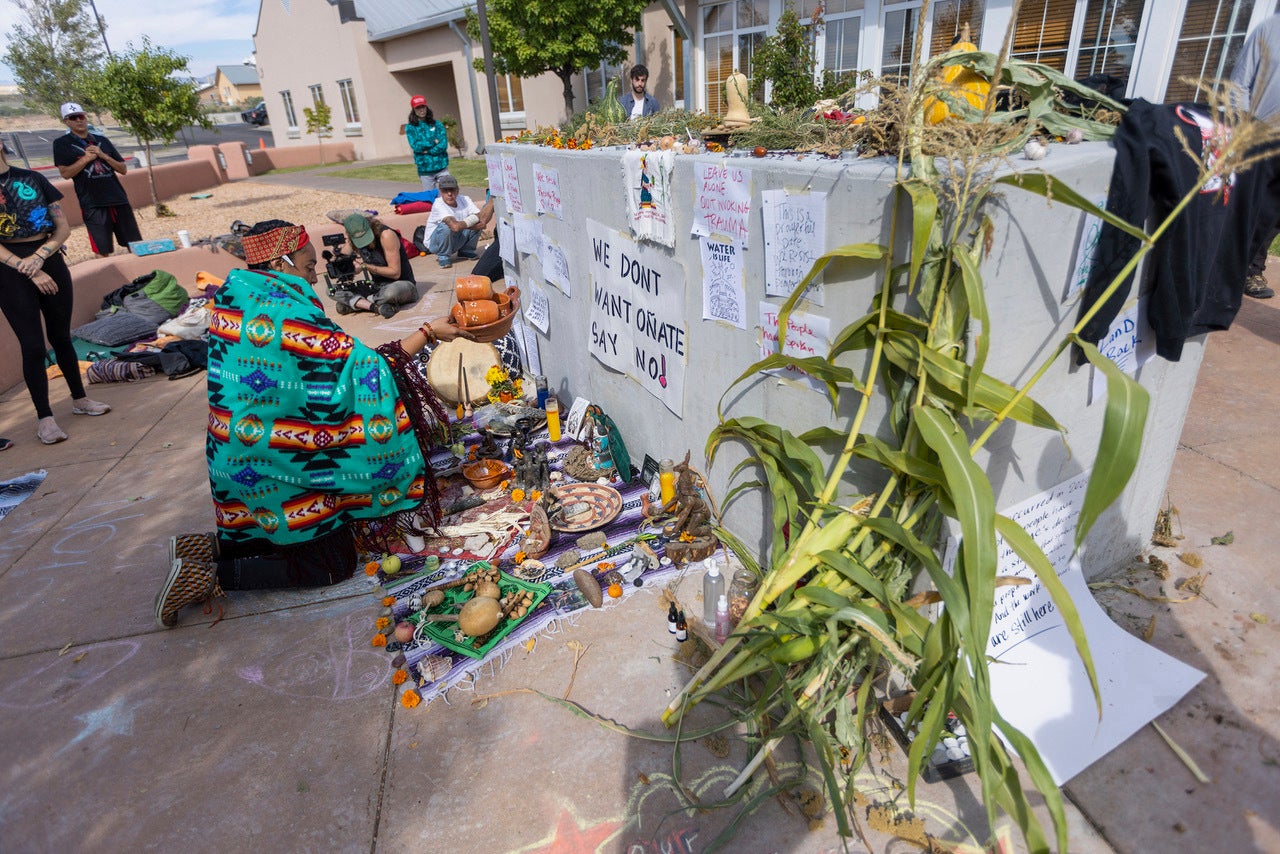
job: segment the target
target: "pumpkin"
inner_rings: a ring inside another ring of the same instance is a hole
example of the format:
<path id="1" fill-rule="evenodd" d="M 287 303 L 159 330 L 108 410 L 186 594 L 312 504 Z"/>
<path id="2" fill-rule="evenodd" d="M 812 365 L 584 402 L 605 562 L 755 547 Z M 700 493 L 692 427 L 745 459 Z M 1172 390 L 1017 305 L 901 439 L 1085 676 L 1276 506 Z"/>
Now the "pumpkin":
<path id="1" fill-rule="evenodd" d="M 942 82 L 939 88 L 952 97 L 961 98 L 977 109 L 983 109 L 991 87 L 989 81 L 979 73 L 961 65 L 943 65 Z M 926 122 L 930 125 L 937 125 L 950 115 L 949 107 L 943 100 L 929 95 L 925 100 L 924 106 Z M 967 41 L 961 41 L 954 45 L 950 53 L 977 52 L 977 46 Z"/>

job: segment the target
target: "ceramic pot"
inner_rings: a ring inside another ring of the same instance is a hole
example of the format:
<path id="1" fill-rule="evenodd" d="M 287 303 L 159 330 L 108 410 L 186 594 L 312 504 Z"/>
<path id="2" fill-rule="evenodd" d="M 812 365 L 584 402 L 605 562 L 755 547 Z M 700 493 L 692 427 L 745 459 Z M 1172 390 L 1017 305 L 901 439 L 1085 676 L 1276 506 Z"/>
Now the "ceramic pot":
<path id="1" fill-rule="evenodd" d="M 493 295 L 492 283 L 490 279 L 484 276 L 474 275 L 456 277 L 455 284 L 456 299 L 460 302 L 492 299 Z"/>
<path id="2" fill-rule="evenodd" d="M 462 310 L 462 320 L 460 324 L 468 327 L 484 325 L 496 321 L 500 318 L 499 305 L 492 300 L 467 300 L 459 304 Z"/>
<path id="3" fill-rule="evenodd" d="M 506 317 L 511 311 L 511 298 L 507 293 L 502 292 L 493 294 L 492 300 L 498 307 L 498 317 Z"/>

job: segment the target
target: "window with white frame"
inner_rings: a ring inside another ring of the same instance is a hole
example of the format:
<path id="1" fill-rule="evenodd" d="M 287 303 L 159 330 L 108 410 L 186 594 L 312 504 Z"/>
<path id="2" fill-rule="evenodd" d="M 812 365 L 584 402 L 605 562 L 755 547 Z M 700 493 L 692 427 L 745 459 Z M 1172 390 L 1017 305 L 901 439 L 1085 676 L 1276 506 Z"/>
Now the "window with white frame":
<path id="1" fill-rule="evenodd" d="M 1102 73 L 1126 82 L 1132 70 L 1144 4 L 1144 0 L 1087 0 L 1078 59 L 1074 71 L 1070 72 L 1077 80 Z"/>
<path id="2" fill-rule="evenodd" d="M 1214 88 L 1217 81 L 1229 78 L 1247 33 L 1247 29 L 1255 0 L 1189 0 L 1182 23 L 1164 100 L 1168 102 L 1181 101 L 1203 101 L 1207 97 L 1200 87 Z"/>
<path id="3" fill-rule="evenodd" d="M 702 20 L 703 54 L 705 65 L 703 94 L 706 112 L 712 115 L 721 115 L 725 110 L 724 81 L 736 70 L 750 77 L 752 73 L 752 57 L 756 48 L 763 43 L 769 28 L 769 0 L 729 0 L 705 5 L 700 10 Z M 766 92 L 754 91 L 750 94 L 757 100 L 764 100 Z"/>
<path id="4" fill-rule="evenodd" d="M 673 94 L 672 105 L 682 110 L 685 106 L 685 42 L 675 31 L 673 26 L 671 29 L 672 43 Z"/>
<path id="5" fill-rule="evenodd" d="M 314 84 L 308 87 L 313 102 L 313 106 L 324 105 L 325 101 L 322 84 Z"/>
<path id="6" fill-rule="evenodd" d="M 282 90 L 280 93 L 283 103 L 287 127 L 296 129 L 298 125 L 292 96 L 290 90 Z"/>
<path id="7" fill-rule="evenodd" d="M 1024 0 L 1019 10 L 1015 24 L 1011 54 L 1016 58 L 1049 66 L 1065 73 L 1070 50 L 1071 32 L 1078 0 Z"/>
<path id="8" fill-rule="evenodd" d="M 880 75 L 885 80 L 896 81 L 905 86 L 909 79 L 916 34 L 919 24 L 920 2 L 902 4 L 887 4 L 883 7 L 881 23 L 882 41 L 880 64 Z"/>
<path id="9" fill-rule="evenodd" d="M 496 76 L 496 84 L 499 106 L 499 119 L 504 129 L 523 127 L 525 120 L 525 109 L 523 101 L 522 84 L 521 80 L 518 76 L 511 74 Z"/>
<path id="10" fill-rule="evenodd" d="M 841 75 L 858 70 L 863 23 L 864 0 L 830 0 L 824 3 L 820 0 L 800 0 L 796 10 L 805 29 L 812 29 L 816 15 L 821 14 L 821 25 L 813 42 L 815 65 L 815 77 L 826 71 Z"/>
<path id="11" fill-rule="evenodd" d="M 968 30 L 968 42 L 977 45 L 980 40 L 985 7 L 985 0 L 937 0 L 932 5 L 932 22 L 928 49 L 925 57 L 937 56 L 950 50 L 952 44 L 964 36 L 966 26 Z"/>
<path id="12" fill-rule="evenodd" d="M 346 123 L 350 126 L 358 126 L 361 122 L 352 79 L 337 80 L 344 111 Z"/>

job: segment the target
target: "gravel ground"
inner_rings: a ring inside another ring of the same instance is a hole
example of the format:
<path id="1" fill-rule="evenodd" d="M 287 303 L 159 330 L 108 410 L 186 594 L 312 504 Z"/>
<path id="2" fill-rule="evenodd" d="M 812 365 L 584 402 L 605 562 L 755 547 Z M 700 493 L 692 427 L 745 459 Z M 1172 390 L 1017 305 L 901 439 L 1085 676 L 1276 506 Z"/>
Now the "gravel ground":
<path id="1" fill-rule="evenodd" d="M 328 210 L 344 208 L 391 210 L 387 199 L 357 194 L 321 191 L 254 182 L 250 179 L 212 187 L 210 198 L 196 200 L 182 195 L 165 203 L 177 216 L 157 219 L 153 206 L 134 208 L 144 240 L 176 238 L 178 229 L 188 229 L 193 240 L 230 233 L 230 224 L 237 219 L 250 223 L 268 219 L 280 219 L 302 224 L 321 221 Z M 85 227 L 75 226 L 67 243 L 68 262 L 73 264 L 93 258 Z"/>

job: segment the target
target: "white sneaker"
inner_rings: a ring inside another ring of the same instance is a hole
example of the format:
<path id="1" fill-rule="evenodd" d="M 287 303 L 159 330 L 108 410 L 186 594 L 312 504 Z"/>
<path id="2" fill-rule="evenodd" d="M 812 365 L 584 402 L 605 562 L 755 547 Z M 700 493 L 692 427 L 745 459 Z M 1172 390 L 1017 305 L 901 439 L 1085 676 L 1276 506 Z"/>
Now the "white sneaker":
<path id="1" fill-rule="evenodd" d="M 79 415 L 98 416 L 103 415 L 111 411 L 112 407 L 108 404 L 93 400 L 86 397 L 73 402 L 72 413 Z"/>
<path id="2" fill-rule="evenodd" d="M 51 416 L 45 418 L 41 418 L 38 423 L 37 436 L 42 443 L 49 445 L 64 441 L 68 439 L 68 435 L 58 426 L 55 419 Z"/>

